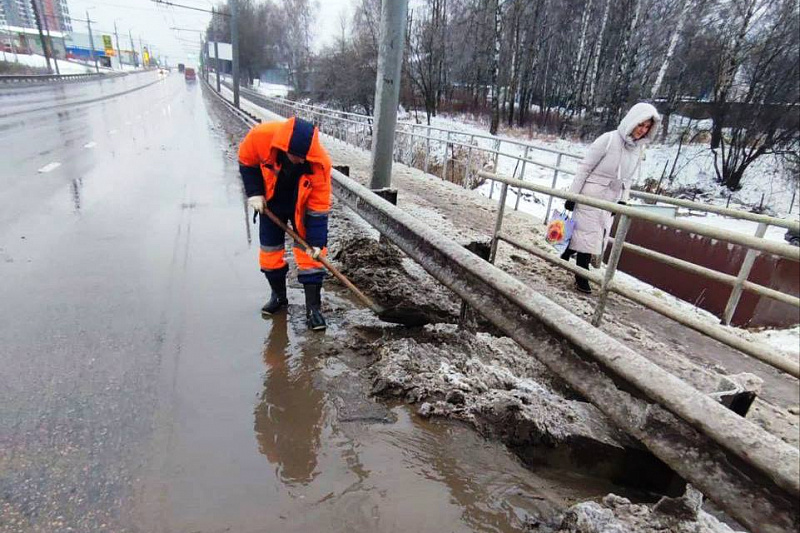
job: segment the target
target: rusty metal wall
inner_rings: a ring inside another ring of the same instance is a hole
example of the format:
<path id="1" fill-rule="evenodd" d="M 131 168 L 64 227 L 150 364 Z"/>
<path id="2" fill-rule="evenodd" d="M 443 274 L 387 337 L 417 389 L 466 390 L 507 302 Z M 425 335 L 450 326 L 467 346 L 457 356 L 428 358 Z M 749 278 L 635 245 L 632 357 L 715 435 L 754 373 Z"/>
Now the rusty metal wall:
<path id="1" fill-rule="evenodd" d="M 736 276 L 747 250 L 741 246 L 634 219 L 626 239 L 628 242 Z M 618 268 L 627 273 L 670 294 L 721 317 L 731 291 L 731 286 L 702 276 L 677 269 L 626 250 L 622 255 Z M 751 327 L 786 327 L 800 323 L 800 309 L 780 302 L 745 291 L 732 320 L 733 325 Z M 750 275 L 749 280 L 796 296 L 800 295 L 800 263 L 767 254 L 759 254 Z"/>

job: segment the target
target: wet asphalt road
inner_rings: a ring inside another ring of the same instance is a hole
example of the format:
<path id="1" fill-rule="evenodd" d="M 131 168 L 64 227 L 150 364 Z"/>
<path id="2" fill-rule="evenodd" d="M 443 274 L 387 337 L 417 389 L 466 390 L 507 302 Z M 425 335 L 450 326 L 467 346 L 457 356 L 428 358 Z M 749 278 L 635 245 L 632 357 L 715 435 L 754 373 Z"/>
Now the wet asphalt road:
<path id="1" fill-rule="evenodd" d="M 120 97 L 36 112 L 67 91 L 72 103 L 111 93 L 93 83 L 35 89 L 30 104 L 24 92 L 0 93 L 1 114 L 0 135 L 0 532 L 139 531 L 149 532 L 288 531 L 513 531 L 537 512 L 546 513 L 577 497 L 604 494 L 607 490 L 578 477 L 530 473 L 504 447 L 489 443 L 460 426 L 423 422 L 401 406 L 385 411 L 386 424 L 342 423 L 337 417 L 337 379 L 347 372 L 344 364 L 326 352 L 326 339 L 347 334 L 334 323 L 322 337 L 306 332 L 302 319 L 302 293 L 291 287 L 289 318 L 265 323 L 257 312 L 266 295 L 266 284 L 257 269 L 257 243 L 252 243 L 235 161 L 227 153 L 228 141 L 214 124 L 198 85 L 188 85 L 176 74 L 159 81 L 155 74 L 140 74 L 109 84 L 123 91 L 143 87 Z M 326 296 L 339 309 L 351 303 L 332 292 Z"/>

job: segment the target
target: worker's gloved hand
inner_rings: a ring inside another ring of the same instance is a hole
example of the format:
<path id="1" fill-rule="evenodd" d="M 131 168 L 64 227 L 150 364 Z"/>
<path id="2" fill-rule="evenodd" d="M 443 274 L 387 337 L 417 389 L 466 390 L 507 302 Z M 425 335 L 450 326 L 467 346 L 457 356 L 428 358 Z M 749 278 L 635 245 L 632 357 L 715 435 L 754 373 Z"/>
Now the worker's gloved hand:
<path id="1" fill-rule="evenodd" d="M 310 255 L 313 260 L 317 261 L 322 253 L 322 249 L 318 247 L 312 247 L 312 251 Z"/>
<path id="2" fill-rule="evenodd" d="M 261 214 L 265 213 L 266 205 L 266 200 L 264 195 L 254 196 L 248 197 L 247 202 L 248 206 L 256 211 Z"/>
<path id="3" fill-rule="evenodd" d="M 575 207 L 575 202 L 571 200 L 567 200 L 565 203 L 564 208 L 569 211 L 573 211 Z"/>
<path id="4" fill-rule="evenodd" d="M 617 204 L 625 206 L 628 205 L 627 202 L 623 201 L 618 201 Z"/>

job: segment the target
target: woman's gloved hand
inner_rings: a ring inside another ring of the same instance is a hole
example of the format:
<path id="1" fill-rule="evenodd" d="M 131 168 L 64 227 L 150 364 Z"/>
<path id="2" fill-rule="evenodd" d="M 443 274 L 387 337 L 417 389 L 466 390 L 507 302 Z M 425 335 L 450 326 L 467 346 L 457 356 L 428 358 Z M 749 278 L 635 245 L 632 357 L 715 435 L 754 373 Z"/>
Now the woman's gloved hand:
<path id="1" fill-rule="evenodd" d="M 571 200 L 567 200 L 564 205 L 564 208 L 569 211 L 573 211 L 575 208 L 575 202 Z"/>
<path id="2" fill-rule="evenodd" d="M 248 197 L 247 202 L 248 206 L 256 211 L 261 214 L 263 214 L 265 210 L 266 206 L 266 201 L 265 196 L 261 195 L 254 196 Z"/>

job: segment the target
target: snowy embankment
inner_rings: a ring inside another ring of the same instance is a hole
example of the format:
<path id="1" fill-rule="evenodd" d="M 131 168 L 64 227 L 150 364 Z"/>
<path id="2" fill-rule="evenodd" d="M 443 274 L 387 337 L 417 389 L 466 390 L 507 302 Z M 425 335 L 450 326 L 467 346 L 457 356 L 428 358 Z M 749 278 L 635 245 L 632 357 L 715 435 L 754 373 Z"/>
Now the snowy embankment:
<path id="1" fill-rule="evenodd" d="M 254 80 L 254 84 L 253 88 L 262 94 L 268 97 L 280 97 L 284 98 L 287 97 L 290 91 L 290 87 L 282 84 L 267 83 L 263 83 L 258 80 Z"/>
<path id="2" fill-rule="evenodd" d="M 93 62 L 84 62 L 76 60 L 57 59 L 59 72 L 64 75 L 69 74 L 77 74 L 94 73 L 96 70 Z M 5 53 L 5 61 L 19 63 L 30 67 L 47 68 L 47 62 L 45 56 L 33 54 L 31 55 Z M 119 72 L 119 67 L 112 69 L 101 66 L 99 68 L 100 73 L 107 72 Z M 130 65 L 122 65 L 122 71 L 135 71 L 140 69 Z M 51 59 L 51 66 L 55 74 L 55 67 Z"/>
<path id="3" fill-rule="evenodd" d="M 675 169 L 675 178 L 670 182 L 665 178 L 662 183 L 663 190 L 670 192 L 684 191 L 683 197 L 694 201 L 749 211 L 763 204 L 775 216 L 796 220 L 800 217 L 800 195 L 796 194 L 797 184 L 778 156 L 764 156 L 749 167 L 744 177 L 742 189 L 733 193 L 716 182 L 713 155 L 706 144 L 683 145 Z M 529 144 L 533 146 L 528 155 L 531 160 L 554 166 L 558 163 L 558 154 L 534 149 L 563 151 L 576 157 L 562 156 L 560 167 L 574 172 L 582 155 L 588 147 L 587 143 L 546 136 L 530 139 L 525 134 L 517 135 L 512 132 L 505 134 L 501 133 L 493 138 L 475 138 L 473 143 L 483 149 L 494 149 L 495 139 Z M 539 185 L 552 186 L 554 170 L 527 163 L 523 177 L 521 166 L 515 158 L 524 156 L 525 147 L 503 142 L 499 151 L 512 157 L 499 156 L 497 172 L 507 176 L 514 176 Z M 647 148 L 640 170 L 634 178 L 634 185 L 643 185 L 647 179 L 659 181 L 666 166 L 668 175 L 677 151 L 677 144 L 656 143 Z M 693 221 L 718 227 L 723 227 L 751 235 L 755 233 L 757 224 L 712 214 L 680 212 Z M 431 126 L 464 133 L 454 140 L 468 143 L 470 135 L 487 135 L 487 128 L 484 124 L 467 122 L 455 118 L 433 117 Z M 548 200 L 545 195 L 524 192 L 517 208 L 544 220 Z M 568 189 L 572 182 L 573 174 L 559 173 L 556 183 L 558 189 Z M 768 229 L 766 239 L 782 241 L 786 230 L 773 226 Z M 431 146 L 434 157 L 443 158 L 443 143 L 432 142 Z M 516 190 L 510 190 L 508 202 L 513 208 L 517 203 Z M 486 183 L 479 188 L 481 193 L 489 195 L 492 184 Z M 552 206 L 560 208 L 564 202 L 555 199 Z M 413 122 L 413 115 L 407 114 L 404 122 Z M 440 132 L 432 135 L 444 138 L 445 134 Z M 680 125 L 679 117 L 672 120 Z"/>

